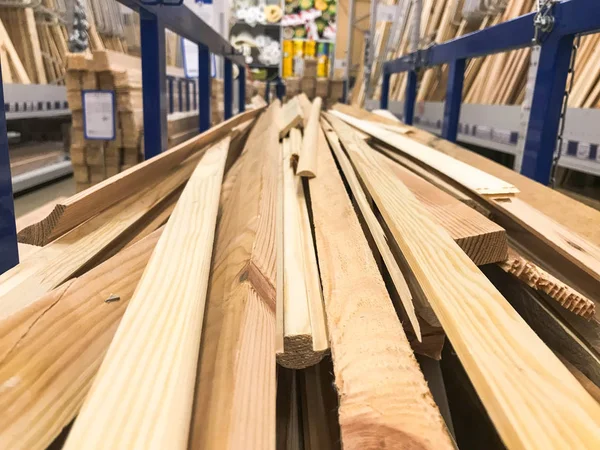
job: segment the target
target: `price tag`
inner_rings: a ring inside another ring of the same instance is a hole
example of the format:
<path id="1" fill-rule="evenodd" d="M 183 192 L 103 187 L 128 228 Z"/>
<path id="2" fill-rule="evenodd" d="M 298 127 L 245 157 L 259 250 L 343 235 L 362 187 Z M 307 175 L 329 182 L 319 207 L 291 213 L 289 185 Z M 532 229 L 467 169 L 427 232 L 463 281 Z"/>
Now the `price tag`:
<path id="1" fill-rule="evenodd" d="M 82 97 L 84 128 L 84 135 L 85 139 L 94 140 L 116 140 L 116 129 L 115 112 L 116 108 L 114 91 L 100 90 L 83 90 Z"/>
<path id="2" fill-rule="evenodd" d="M 346 60 L 344 59 L 336 59 L 338 58 L 334 59 L 334 69 L 345 69 L 346 67 Z"/>

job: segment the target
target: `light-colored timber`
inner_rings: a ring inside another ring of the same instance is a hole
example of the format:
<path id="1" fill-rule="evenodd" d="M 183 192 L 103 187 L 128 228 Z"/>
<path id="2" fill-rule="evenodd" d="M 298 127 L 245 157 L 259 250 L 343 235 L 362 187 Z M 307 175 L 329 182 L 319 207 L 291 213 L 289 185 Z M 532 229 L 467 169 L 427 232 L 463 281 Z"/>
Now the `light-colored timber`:
<path id="1" fill-rule="evenodd" d="M 78 413 L 133 293 L 161 234 L 162 228 L 80 277 L 69 281 L 40 298 L 14 316 L 0 323 L 0 385 L 5 386 L 0 392 L 0 403 L 5 406 L 0 419 L 0 440 L 5 448 L 29 450 L 45 449 Z M 107 304 L 106 300 L 112 295 L 117 295 L 119 300 Z"/>
<path id="2" fill-rule="evenodd" d="M 414 140 L 407 136 L 392 132 L 367 121 L 361 120 L 332 109 L 332 114 L 358 129 L 367 133 L 419 161 L 443 173 L 476 194 L 484 196 L 511 196 L 520 192 L 515 186 L 435 150 Z"/>
<path id="3" fill-rule="evenodd" d="M 36 253 L 34 258 L 29 258 L 0 276 L 0 319 L 9 317 L 70 278 L 89 268 L 134 238 L 140 227 L 146 227 L 149 215 L 154 217 L 153 209 L 160 206 L 165 199 L 188 180 L 202 154 L 198 154 L 165 175 L 154 185 L 141 190 L 122 201 L 115 204 L 78 227 L 42 248 Z"/>
<path id="4" fill-rule="evenodd" d="M 301 108 L 297 101 L 296 97 L 295 97 L 282 106 L 280 116 L 278 117 L 278 121 L 280 133 L 279 137 L 281 139 L 287 136 L 290 132 L 290 130 L 303 124 L 303 113 Z"/>
<path id="5" fill-rule="evenodd" d="M 356 167 L 394 236 L 402 252 L 441 323 L 499 434 L 508 448 L 593 448 L 600 444 L 600 407 L 532 330 L 427 211 L 406 186 L 392 174 L 390 170 L 371 157 L 373 151 L 360 139 L 354 139 L 353 144 L 346 147 Z"/>
<path id="6" fill-rule="evenodd" d="M 276 376 L 275 347 L 276 221 L 277 182 L 280 159 L 278 129 L 273 125 L 279 112 L 279 102 L 275 101 L 253 127 L 242 155 L 242 165 L 231 189 L 227 204 L 222 205 L 222 213 L 217 230 L 211 274 L 211 283 L 205 314 L 205 323 L 200 350 L 190 442 L 190 447 L 211 450 L 246 448 L 275 450 L 275 416 Z"/>
<path id="7" fill-rule="evenodd" d="M 299 104 L 302 110 L 303 114 L 303 127 L 306 128 L 309 119 L 312 106 L 312 104 L 308 97 L 307 97 L 305 93 L 302 93 L 297 96 Z"/>
<path id="8" fill-rule="evenodd" d="M 302 149 L 299 156 L 299 160 L 296 174 L 301 177 L 313 178 L 317 176 L 317 162 L 318 140 L 319 120 L 322 101 L 320 97 L 317 97 L 312 104 L 309 118 L 306 126 L 304 129 L 304 134 L 302 144 Z"/>
<path id="9" fill-rule="evenodd" d="M 361 213 L 366 223 L 384 262 L 400 298 L 402 304 L 418 340 L 422 341 L 420 326 L 415 311 L 412 295 L 406 280 L 395 259 L 391 251 L 384 232 L 372 209 L 358 178 L 351 164 L 340 145 L 338 136 L 331 128 L 328 123 L 322 120 L 323 127 L 327 139 L 334 153 Z"/>
<path id="10" fill-rule="evenodd" d="M 416 447 L 440 450 L 452 448 L 444 424 L 416 362 L 381 276 L 332 156 L 327 150 L 318 153 L 320 176 L 309 181 L 315 234 L 335 376 L 335 382 L 340 399 L 339 414 L 342 446 L 346 450 L 352 450 L 378 447 L 399 448 Z"/>
<path id="11" fill-rule="evenodd" d="M 22 230 L 18 235 L 19 242 L 37 245 L 45 245 L 117 202 L 123 199 L 142 186 L 146 186 L 154 182 L 156 178 L 175 167 L 196 152 L 203 151 L 207 145 L 227 136 L 233 128 L 255 117 L 264 110 L 256 109 L 240 114 L 173 148 L 149 160 L 145 161 L 69 198 L 64 202 L 57 204 L 52 213 L 43 220 Z"/>
<path id="12" fill-rule="evenodd" d="M 221 185 L 229 146 L 229 137 L 207 150 L 195 169 L 180 198 L 172 216 L 165 227 L 110 346 L 83 406 L 67 439 L 66 449 L 92 448 L 187 449 L 197 362 L 197 350 L 200 343 Z M 111 426 L 116 422 L 120 427 Z"/>
<path id="13" fill-rule="evenodd" d="M 576 314 L 589 319 L 595 315 L 595 303 L 566 284 L 562 282 L 532 262 L 523 257 L 513 248 L 509 248 L 508 257 L 505 261 L 498 263 L 501 268 L 534 289 L 543 292 L 556 301 L 566 309 Z"/>

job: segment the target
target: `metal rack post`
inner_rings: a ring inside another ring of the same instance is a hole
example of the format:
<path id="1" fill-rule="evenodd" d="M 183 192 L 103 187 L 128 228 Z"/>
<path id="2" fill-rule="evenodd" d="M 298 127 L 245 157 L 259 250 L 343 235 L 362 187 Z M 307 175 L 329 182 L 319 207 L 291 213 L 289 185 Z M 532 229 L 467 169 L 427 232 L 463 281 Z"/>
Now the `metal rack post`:
<path id="1" fill-rule="evenodd" d="M 1 70 L 0 71 L 0 213 L 2 217 L 0 221 L 0 274 L 10 269 L 19 263 L 14 207 L 12 183 L 8 144 L 8 140 L 5 111 L 4 94 Z"/>
<path id="2" fill-rule="evenodd" d="M 462 94 L 466 61 L 465 59 L 459 59 L 451 62 L 449 68 L 449 76 L 448 80 L 443 124 L 442 137 L 452 142 L 456 142 L 458 130 L 460 111 L 462 100 Z"/>
<path id="3" fill-rule="evenodd" d="M 239 113 L 245 112 L 245 108 L 246 86 L 246 74 L 244 66 L 239 66 L 238 87 L 239 91 L 238 92 L 238 109 Z"/>
<path id="4" fill-rule="evenodd" d="M 388 109 L 389 93 L 390 82 L 391 74 L 387 73 L 384 72 L 383 75 L 381 91 L 380 98 L 380 105 L 381 109 Z"/>
<path id="5" fill-rule="evenodd" d="M 230 119 L 233 115 L 233 66 L 231 61 L 225 58 L 224 63 L 224 119 L 226 120 Z"/>
<path id="6" fill-rule="evenodd" d="M 529 123 L 526 134 L 521 173 L 545 184 L 549 182 L 555 149 L 574 36 L 600 30 L 600 3 L 596 0 L 565 0 L 551 5 L 550 17 L 542 17 L 543 21 L 536 21 L 536 13 L 531 13 L 486 29 L 472 33 L 433 47 L 415 52 L 384 64 L 384 78 L 394 73 L 416 70 L 448 63 L 451 67 L 448 85 L 443 125 L 443 136 L 451 141 L 456 139 L 461 103 L 462 86 L 466 59 L 499 53 L 530 46 L 535 42 L 540 44 L 540 59 L 534 90 Z M 414 109 L 414 97 L 407 91 L 412 83 L 408 83 L 405 104 L 405 116 L 410 117 L 407 113 Z M 382 94 L 381 106 L 389 104 Z M 551 23 L 549 27 L 540 22 Z"/>
<path id="7" fill-rule="evenodd" d="M 173 113 L 174 111 L 174 77 L 169 76 L 167 77 L 168 81 L 168 86 L 169 106 L 169 113 Z"/>
<path id="8" fill-rule="evenodd" d="M 211 127 L 211 60 L 209 48 L 202 44 L 198 44 L 199 68 L 198 86 L 199 98 L 199 129 L 201 133 L 207 130 Z"/>
<path id="9" fill-rule="evenodd" d="M 417 74 L 415 70 L 409 70 L 407 73 L 407 78 L 405 96 L 406 101 L 404 107 L 404 122 L 409 125 L 413 125 L 414 116 L 414 112 L 417 94 Z"/>
<path id="10" fill-rule="evenodd" d="M 167 116 L 166 93 L 166 64 L 165 29 L 156 15 L 142 8 L 140 15 L 141 42 L 143 97 L 144 137 L 144 154 L 146 160 L 158 155 L 167 148 Z"/>

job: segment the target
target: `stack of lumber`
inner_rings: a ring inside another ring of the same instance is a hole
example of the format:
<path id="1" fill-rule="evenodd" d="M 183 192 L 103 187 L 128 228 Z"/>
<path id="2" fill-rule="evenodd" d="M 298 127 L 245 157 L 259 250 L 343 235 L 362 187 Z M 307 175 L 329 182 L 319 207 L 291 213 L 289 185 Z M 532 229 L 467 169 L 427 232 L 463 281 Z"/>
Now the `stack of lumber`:
<path id="1" fill-rule="evenodd" d="M 141 62 L 139 58 L 112 51 L 93 51 L 91 57 L 81 54 L 69 54 L 67 77 L 67 97 L 72 114 L 71 145 L 70 152 L 78 192 L 133 166 L 143 159 L 143 111 Z M 116 99 L 116 139 L 111 141 L 85 139 L 82 104 L 82 90 L 98 89 L 114 91 Z M 199 120 L 197 111 L 172 113 L 168 118 L 168 146 L 172 147 L 188 139 L 197 133 Z M 169 75 L 183 77 L 183 71 L 177 68 L 168 68 Z"/>
<path id="2" fill-rule="evenodd" d="M 53 0 L 25 1 L 13 0 L 0 4 L 0 59 L 2 63 L 3 82 L 8 83 L 65 84 L 67 60 L 69 54 L 66 21 L 66 3 L 62 0 Z M 87 16 L 89 43 L 89 49 L 93 51 L 108 50 L 140 56 L 140 41 L 139 14 L 130 10 L 125 11 L 117 0 L 84 0 Z M 182 63 L 180 41 L 178 36 L 167 30 L 167 60 L 169 65 L 181 67 Z M 130 40 L 132 42 L 131 49 L 127 48 Z"/>
<path id="3" fill-rule="evenodd" d="M 486 2 L 481 14 L 475 16 L 467 14 L 463 8 L 464 2 L 457 0 L 424 0 L 421 20 L 419 48 L 423 49 L 433 44 L 438 44 L 518 17 L 536 10 L 537 1 L 531 0 L 517 0 Z M 463 92 L 463 102 L 477 104 L 521 104 L 524 98 L 531 52 L 529 48 L 469 60 L 466 68 Z M 381 3 L 401 4 L 403 13 L 401 17 L 408 17 L 408 21 L 403 20 L 396 25 L 386 22 L 377 22 L 374 46 L 374 58 L 369 86 L 373 98 L 380 99 L 381 73 L 383 62 L 403 56 L 411 51 L 412 17 L 412 2 L 396 2 L 389 0 Z M 600 53 L 597 35 L 582 36 L 577 55 L 573 87 L 569 100 L 569 107 L 590 108 L 600 107 Z M 444 101 L 448 74 L 447 65 L 420 71 L 417 101 Z M 390 99 L 402 102 L 405 94 L 406 73 L 391 75 Z M 352 91 L 352 105 L 359 106 L 363 104 L 367 94 L 362 69 Z"/>
<path id="4" fill-rule="evenodd" d="M 56 205 L 48 216 L 19 230 L 19 241 L 36 252 L 0 277 L 0 403 L 7 406 L 0 417 L 0 441 L 8 448 L 46 449 L 68 424 L 64 448 L 249 449 L 317 449 L 596 448 L 600 445 L 598 326 L 595 313 L 600 277 L 600 249 L 559 222 L 556 211 L 538 210 L 533 199 L 561 195 L 483 161 L 457 146 L 386 117 L 341 104 L 323 112 L 321 100 L 299 95 L 283 105 L 278 102 L 251 110 Z M 561 207 L 581 229 L 585 218 L 597 220 L 600 215 L 566 198 Z M 473 440 L 488 430 L 489 440 Z"/>

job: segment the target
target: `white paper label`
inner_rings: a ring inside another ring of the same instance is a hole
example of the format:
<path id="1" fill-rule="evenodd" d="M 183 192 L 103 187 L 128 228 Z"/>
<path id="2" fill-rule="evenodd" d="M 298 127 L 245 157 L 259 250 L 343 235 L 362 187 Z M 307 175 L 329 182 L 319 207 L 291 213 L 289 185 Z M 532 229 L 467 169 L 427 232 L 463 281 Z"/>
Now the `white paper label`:
<path id="1" fill-rule="evenodd" d="M 190 78 L 194 78 L 198 77 L 199 72 L 198 45 L 193 42 L 186 39 L 182 37 L 182 42 L 185 77 Z"/>
<path id="2" fill-rule="evenodd" d="M 85 139 L 111 140 L 115 140 L 115 110 L 114 91 L 83 91 L 83 109 L 85 128 Z"/>
<path id="3" fill-rule="evenodd" d="M 380 4 L 381 5 L 377 5 L 377 22 L 394 22 L 396 16 L 397 6 Z"/>
<path id="4" fill-rule="evenodd" d="M 346 67 L 346 60 L 344 59 L 334 59 L 334 69 L 345 69 Z"/>

